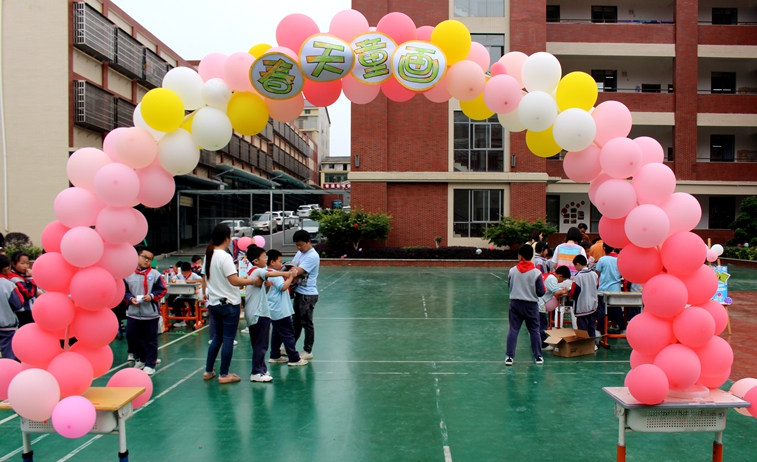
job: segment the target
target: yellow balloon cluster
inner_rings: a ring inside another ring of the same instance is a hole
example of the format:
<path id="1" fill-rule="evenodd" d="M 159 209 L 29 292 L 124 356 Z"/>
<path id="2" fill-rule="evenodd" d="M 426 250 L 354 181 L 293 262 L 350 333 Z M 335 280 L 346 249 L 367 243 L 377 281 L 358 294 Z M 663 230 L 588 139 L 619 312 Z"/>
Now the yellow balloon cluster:
<path id="1" fill-rule="evenodd" d="M 551 126 L 548 129 L 540 132 L 527 131 L 526 136 L 526 142 L 527 146 L 532 153 L 543 158 L 551 157 L 559 153 L 562 149 L 554 139 Z"/>
<path id="2" fill-rule="evenodd" d="M 584 72 L 571 72 L 563 77 L 558 84 L 556 91 L 556 101 L 560 112 L 572 108 L 579 108 L 588 111 L 593 107 L 597 100 L 598 94 L 598 90 L 596 82 L 593 77 Z"/>
<path id="3" fill-rule="evenodd" d="M 432 32 L 430 41 L 441 49 L 444 53 L 446 57 L 448 67 L 465 59 L 469 54 L 471 46 L 471 39 L 469 31 L 465 25 L 458 21 L 454 20 L 445 20 L 437 25 Z"/>
<path id="4" fill-rule="evenodd" d="M 232 96 L 227 107 L 227 114 L 234 130 L 243 135 L 254 135 L 260 133 L 265 127 L 268 121 L 269 113 L 268 109 L 263 99 L 257 94 L 250 92 L 235 92 Z"/>
<path id="5" fill-rule="evenodd" d="M 495 112 L 488 108 L 484 101 L 483 92 L 472 100 L 466 101 L 460 101 L 460 108 L 465 115 L 471 119 L 476 120 L 485 120 L 493 116 Z"/>
<path id="6" fill-rule="evenodd" d="M 184 106 L 181 99 L 175 92 L 165 88 L 156 88 L 148 92 L 143 98 L 141 102 L 141 113 L 144 120 L 152 129 L 162 132 L 170 132 L 180 127 L 184 120 L 185 113 Z"/>
<path id="7" fill-rule="evenodd" d="M 256 58 L 261 56 L 273 46 L 264 43 L 260 43 L 260 44 L 255 45 L 249 49 L 248 53 Z"/>

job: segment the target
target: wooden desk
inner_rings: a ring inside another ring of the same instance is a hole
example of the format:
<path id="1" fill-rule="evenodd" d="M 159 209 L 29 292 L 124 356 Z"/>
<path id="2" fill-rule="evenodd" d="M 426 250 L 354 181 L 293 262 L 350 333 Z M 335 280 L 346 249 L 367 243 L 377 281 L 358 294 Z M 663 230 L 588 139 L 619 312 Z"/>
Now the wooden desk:
<path id="1" fill-rule="evenodd" d="M 631 307 L 636 307 L 643 309 L 642 293 L 638 292 L 600 292 L 597 294 L 604 297 L 605 310 L 604 329 L 604 338 L 626 338 L 626 334 L 621 333 L 615 334 L 608 334 L 609 314 L 609 307 L 619 307 L 623 309 Z M 603 346 L 608 346 L 605 340 L 603 340 Z"/>
<path id="2" fill-rule="evenodd" d="M 146 390 L 142 387 L 90 387 L 82 396 L 88 399 L 93 404 L 97 414 L 95 425 L 89 433 L 94 434 L 119 434 L 119 462 L 128 462 L 128 451 L 126 443 L 126 430 L 125 421 L 133 415 L 132 401 Z M 44 422 L 32 421 L 20 416 L 23 447 L 22 459 L 29 462 L 33 462 L 33 453 L 29 434 L 36 433 L 57 433 L 49 420 Z M 8 400 L 0 402 L 0 410 L 13 410 Z"/>
<path id="3" fill-rule="evenodd" d="M 201 288 L 199 283 L 190 283 L 181 282 L 177 283 L 171 283 L 167 284 L 167 293 L 161 304 L 161 314 L 163 321 L 165 332 L 170 326 L 169 321 L 182 321 L 189 322 L 196 329 L 200 328 L 205 322 L 202 316 L 202 311 L 206 311 L 200 307 L 197 291 Z M 187 316 L 173 316 L 169 314 L 172 307 L 168 305 L 168 296 L 172 295 L 196 298 L 192 299 L 186 298 L 185 300 L 194 307 L 194 315 L 191 314 L 191 307 L 190 312 Z"/>

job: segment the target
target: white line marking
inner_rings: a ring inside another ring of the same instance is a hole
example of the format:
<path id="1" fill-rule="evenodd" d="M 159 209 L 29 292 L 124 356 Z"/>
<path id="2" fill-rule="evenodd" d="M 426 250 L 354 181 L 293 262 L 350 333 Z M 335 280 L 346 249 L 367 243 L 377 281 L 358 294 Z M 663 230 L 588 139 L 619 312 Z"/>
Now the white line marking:
<path id="1" fill-rule="evenodd" d="M 439 379 L 434 377 L 435 394 L 436 398 L 436 405 L 440 420 L 440 431 L 442 438 L 443 451 L 445 458 L 445 462 L 452 462 L 451 452 L 449 447 L 448 438 L 448 432 L 441 404 L 440 394 Z M 436 369 L 436 363 L 432 362 L 433 369 Z"/>
<path id="2" fill-rule="evenodd" d="M 387 363 L 410 364 L 456 364 L 460 363 L 481 364 L 504 364 L 504 362 L 499 360 L 486 361 L 478 360 L 439 360 L 435 361 L 421 360 L 333 360 L 313 359 L 308 362 L 325 363 Z M 593 364 L 598 364 L 619 363 L 628 364 L 629 361 L 618 360 L 616 361 L 570 361 L 550 362 L 549 365 L 571 365 L 580 363 L 584 365 Z M 207 361 L 205 357 L 196 357 L 194 358 L 181 358 L 184 360 Z M 242 361 L 249 362 L 249 359 L 232 359 L 232 361 Z M 530 364 L 530 366 L 535 366 L 535 364 Z"/>
<path id="3" fill-rule="evenodd" d="M 18 417 L 18 414 L 14 414 L 2 420 L 0 420 L 0 425 L 4 424 L 5 423 Z"/>
<path id="4" fill-rule="evenodd" d="M 368 372 L 365 374 L 378 375 L 408 375 L 411 373 L 407 372 Z"/>
<path id="5" fill-rule="evenodd" d="M 319 289 L 319 293 L 323 292 L 324 291 L 333 285 L 337 282 L 342 278 L 348 274 L 348 272 L 346 272 L 334 280 L 329 284 L 325 287 L 321 289 Z"/>
<path id="6" fill-rule="evenodd" d="M 421 293 L 422 298 L 422 302 L 423 306 L 424 314 L 425 319 L 428 319 L 428 315 L 426 305 L 425 296 L 422 294 Z"/>
<path id="7" fill-rule="evenodd" d="M 488 273 L 501 280 L 504 279 L 500 277 L 493 273 Z"/>
<path id="8" fill-rule="evenodd" d="M 430 375 L 468 375 L 468 373 L 449 372 L 431 372 Z"/>
<path id="9" fill-rule="evenodd" d="M 9 459 L 15 455 L 23 451 L 23 446 L 7 454 L 1 458 L 0 457 L 0 462 L 4 461 Z M 44 434 L 31 441 L 32 445 L 38 442 L 42 439 L 48 436 L 50 434 Z"/>

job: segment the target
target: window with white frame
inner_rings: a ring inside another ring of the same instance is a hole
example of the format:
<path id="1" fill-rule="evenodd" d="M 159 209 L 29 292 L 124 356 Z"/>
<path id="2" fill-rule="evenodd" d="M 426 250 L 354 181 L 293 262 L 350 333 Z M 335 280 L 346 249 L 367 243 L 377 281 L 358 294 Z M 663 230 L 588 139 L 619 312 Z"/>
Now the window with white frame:
<path id="1" fill-rule="evenodd" d="M 453 228 L 455 237 L 482 237 L 488 226 L 499 221 L 504 211 L 504 190 L 496 189 L 455 189 L 453 197 L 454 204 Z"/>
<path id="2" fill-rule="evenodd" d="M 490 65 L 497 62 L 504 54 L 504 34 L 471 34 L 471 41 L 479 43 L 485 47 L 489 53 L 490 57 Z"/>
<path id="3" fill-rule="evenodd" d="M 454 17 L 504 17 L 504 0 L 454 0 Z"/>
<path id="4" fill-rule="evenodd" d="M 498 120 L 496 115 L 484 121 L 471 120 L 461 111 L 454 111 L 454 171 L 493 172 L 504 172 L 504 129 Z"/>

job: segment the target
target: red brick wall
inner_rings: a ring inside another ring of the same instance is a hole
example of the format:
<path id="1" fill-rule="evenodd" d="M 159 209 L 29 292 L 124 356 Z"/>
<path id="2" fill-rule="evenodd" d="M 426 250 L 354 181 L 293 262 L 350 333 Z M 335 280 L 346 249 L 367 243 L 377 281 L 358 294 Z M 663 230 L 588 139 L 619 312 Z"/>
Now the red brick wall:
<path id="1" fill-rule="evenodd" d="M 533 221 L 539 218 L 546 219 L 546 183 L 512 183 L 510 187 L 510 215 L 514 218 Z"/>
<path id="2" fill-rule="evenodd" d="M 633 112 L 673 112 L 675 107 L 675 95 L 666 93 L 627 93 L 603 92 L 598 94 L 597 105 L 605 101 L 611 100 L 618 101 L 624 104 Z"/>
<path id="3" fill-rule="evenodd" d="M 556 177 L 567 178 L 564 172 L 563 167 L 563 161 L 556 161 L 550 160 L 546 162 L 546 170 L 547 174 L 551 177 Z"/>
<path id="4" fill-rule="evenodd" d="M 447 245 L 447 222 L 448 188 L 446 183 L 420 183 L 416 184 L 402 183 L 390 183 L 387 187 L 387 201 L 388 209 L 392 215 L 392 229 L 387 242 L 387 246 L 435 246 L 435 236 L 443 236 L 442 245 Z"/>
<path id="5" fill-rule="evenodd" d="M 700 113 L 743 113 L 752 114 L 757 113 L 757 95 L 737 94 L 728 94 L 724 95 L 716 94 L 703 94 L 698 96 L 698 109 Z"/>
<path id="6" fill-rule="evenodd" d="M 651 24 L 575 24 L 550 23 L 546 25 L 547 42 L 578 42 L 601 43 L 610 41 L 622 43 L 675 43 L 675 25 Z M 613 38 L 608 41 L 608 36 Z"/>
<path id="7" fill-rule="evenodd" d="M 700 25 L 698 28 L 698 40 L 699 44 L 717 45 L 757 45 L 757 26 L 749 25 L 740 25 L 736 26 L 730 25 Z"/>
<path id="8" fill-rule="evenodd" d="M 351 182 L 351 210 L 363 210 L 367 212 L 387 212 L 387 183 L 375 183 Z"/>
<path id="9" fill-rule="evenodd" d="M 529 55 L 539 51 L 546 51 L 547 32 L 546 19 L 546 0 L 510 0 L 510 51 L 519 51 Z"/>
<path id="10" fill-rule="evenodd" d="M 695 165 L 696 180 L 703 181 L 722 180 L 735 181 L 755 181 L 757 178 L 757 163 L 751 162 L 745 163 L 715 162 L 702 162 Z"/>
<path id="11" fill-rule="evenodd" d="M 697 52 L 698 24 L 698 0 L 677 0 L 675 16 L 676 28 L 676 40 L 675 47 L 676 57 L 674 61 L 675 115 L 674 147 L 675 155 L 675 169 L 676 177 L 680 180 L 695 180 L 695 172 L 697 141 L 697 100 L 698 59 Z"/>
<path id="12" fill-rule="evenodd" d="M 447 104 L 439 104 L 428 101 L 424 96 L 419 94 L 409 101 L 401 103 L 389 101 L 387 107 L 387 123 L 388 143 L 387 166 L 389 171 L 410 172 L 408 171 L 443 172 L 448 171 L 448 117 Z"/>

